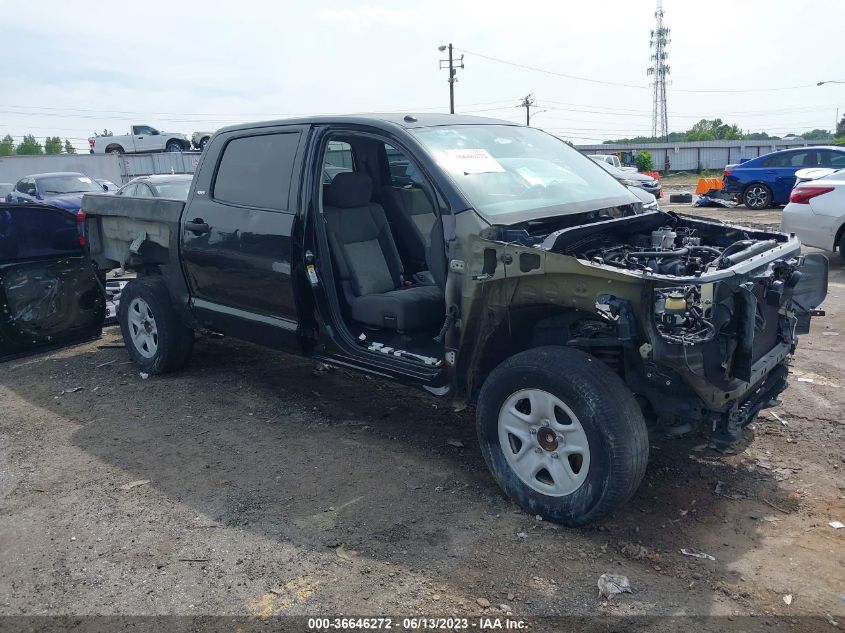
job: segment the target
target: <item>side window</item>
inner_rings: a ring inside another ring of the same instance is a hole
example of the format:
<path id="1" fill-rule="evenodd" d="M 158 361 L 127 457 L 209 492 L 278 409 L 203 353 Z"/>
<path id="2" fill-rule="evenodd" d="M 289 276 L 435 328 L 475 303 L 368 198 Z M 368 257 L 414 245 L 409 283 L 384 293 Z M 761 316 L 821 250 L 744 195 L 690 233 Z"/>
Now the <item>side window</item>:
<path id="1" fill-rule="evenodd" d="M 213 187 L 213 197 L 216 201 L 242 206 L 278 210 L 287 210 L 295 158 L 301 134 L 297 131 L 259 135 L 232 139 L 227 143 L 219 164 Z"/>
<path id="2" fill-rule="evenodd" d="M 845 168 L 845 152 L 836 152 L 828 150 L 819 150 L 819 165 L 825 167 L 830 167 L 838 169 Z"/>
<path id="3" fill-rule="evenodd" d="M 140 197 L 150 198 L 154 196 L 149 186 L 143 183 L 138 183 L 136 186 L 136 191 L 133 195 Z"/>
<path id="4" fill-rule="evenodd" d="M 391 180 L 391 184 L 396 187 L 404 187 L 414 185 L 420 185 L 422 182 L 422 177 L 419 171 L 411 160 L 406 157 L 401 151 L 388 144 L 384 144 Z"/>
<path id="5" fill-rule="evenodd" d="M 354 157 L 352 149 L 348 143 L 341 141 L 329 141 L 326 151 L 323 170 L 323 183 L 326 184 L 330 183 L 338 173 L 354 171 L 355 167 Z"/>
<path id="6" fill-rule="evenodd" d="M 66 212 L 46 209 L 9 209 L 0 211 L 0 261 L 18 260 L 50 256 L 72 256 L 81 254 L 75 218 Z"/>
<path id="7" fill-rule="evenodd" d="M 133 126 L 133 135 L 151 135 L 155 133 L 152 127 L 146 126 Z"/>
<path id="8" fill-rule="evenodd" d="M 136 190 L 137 192 L 137 184 L 130 184 L 121 190 L 120 195 L 127 196 L 137 196 Z"/>
<path id="9" fill-rule="evenodd" d="M 15 188 L 16 191 L 21 193 L 25 193 L 25 180 L 27 179 L 21 179 L 16 183 Z"/>
<path id="10" fill-rule="evenodd" d="M 23 181 L 24 183 L 24 193 L 25 193 L 34 197 L 37 193 L 36 181 L 32 178 L 28 178 Z"/>

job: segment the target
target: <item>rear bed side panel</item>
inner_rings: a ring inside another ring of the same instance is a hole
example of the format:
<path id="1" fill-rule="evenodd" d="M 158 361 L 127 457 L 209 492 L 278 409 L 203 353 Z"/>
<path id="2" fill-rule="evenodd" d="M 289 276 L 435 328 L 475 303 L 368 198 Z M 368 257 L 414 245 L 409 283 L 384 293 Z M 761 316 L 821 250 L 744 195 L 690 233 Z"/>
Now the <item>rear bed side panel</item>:
<path id="1" fill-rule="evenodd" d="M 122 267 L 144 274 L 161 275 L 165 280 L 174 307 L 187 325 L 195 327 L 195 319 L 189 308 L 189 295 L 179 260 L 180 256 L 180 225 L 182 213 L 187 203 L 174 200 L 125 197 L 96 194 L 83 196 L 82 207 L 86 216 L 85 222 L 90 256 L 102 270 Z"/>

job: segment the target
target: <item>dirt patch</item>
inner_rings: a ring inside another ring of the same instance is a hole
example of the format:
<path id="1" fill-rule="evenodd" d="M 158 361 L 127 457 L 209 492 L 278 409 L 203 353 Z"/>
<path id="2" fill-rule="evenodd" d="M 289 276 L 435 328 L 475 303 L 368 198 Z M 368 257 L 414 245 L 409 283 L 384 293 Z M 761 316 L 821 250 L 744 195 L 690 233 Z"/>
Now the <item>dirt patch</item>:
<path id="1" fill-rule="evenodd" d="M 113 327 L 100 342 L 2 365 L 0 377 L 0 587 L 0 614 L 228 614 L 264 616 L 283 614 L 499 614 L 504 603 L 518 616 L 547 615 L 773 614 L 783 622 L 803 614 L 845 616 L 845 531 L 828 527 L 829 520 L 845 521 L 842 342 L 845 338 L 845 269 L 833 258 L 828 313 L 801 342 L 783 404 L 759 420 L 752 441 L 726 457 L 701 447 L 702 438 L 654 439 L 646 479 L 630 505 L 607 521 L 582 530 L 564 529 L 522 513 L 503 497 L 487 473 L 477 445 L 471 412 L 454 412 L 447 402 L 404 387 L 340 369 L 315 377 L 311 362 L 227 339 L 202 336 L 190 367 L 175 375 L 142 379 L 123 350 L 99 346 L 120 341 Z M 634 592 L 599 601 L 595 582 L 602 573 L 627 575 Z M 682 555 L 682 547 L 710 554 L 716 561 Z"/>

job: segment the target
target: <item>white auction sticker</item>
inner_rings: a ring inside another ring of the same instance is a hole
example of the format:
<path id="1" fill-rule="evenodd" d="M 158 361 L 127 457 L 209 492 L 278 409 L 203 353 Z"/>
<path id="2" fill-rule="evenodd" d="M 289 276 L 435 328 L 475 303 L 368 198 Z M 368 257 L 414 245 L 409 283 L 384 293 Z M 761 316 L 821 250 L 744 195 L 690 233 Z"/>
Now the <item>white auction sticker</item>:
<path id="1" fill-rule="evenodd" d="M 443 150 L 456 166 L 460 170 L 467 174 L 473 174 L 497 172 L 503 172 L 506 170 L 484 149 L 449 149 L 451 150 Z"/>

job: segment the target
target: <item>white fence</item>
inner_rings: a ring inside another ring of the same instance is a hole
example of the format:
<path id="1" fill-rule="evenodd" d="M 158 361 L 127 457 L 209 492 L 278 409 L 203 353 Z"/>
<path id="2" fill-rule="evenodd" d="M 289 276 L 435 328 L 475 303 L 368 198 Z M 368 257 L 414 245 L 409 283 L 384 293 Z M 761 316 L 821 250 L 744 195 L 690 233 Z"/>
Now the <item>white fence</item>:
<path id="1" fill-rule="evenodd" d="M 32 156 L 18 156 L 0 157 L 0 183 L 16 183 L 19 179 L 29 175 L 51 172 L 81 172 L 93 178 L 109 180 L 119 185 L 124 184 L 134 177 L 143 175 L 176 173 L 180 174 L 193 173 L 199 162 L 201 152 L 167 153 L 124 155 L 67 154 Z"/>
<path id="2" fill-rule="evenodd" d="M 775 140 L 708 141 L 696 142 L 625 144 L 606 144 L 576 145 L 577 149 L 586 154 L 616 154 L 625 164 L 632 164 L 632 160 L 625 160 L 625 153 L 635 156 L 639 151 L 645 150 L 651 154 L 654 167 L 662 172 L 665 168 L 665 161 L 668 154 L 670 170 L 696 170 L 700 169 L 721 170 L 728 164 L 738 163 L 741 158 L 754 158 L 760 155 L 784 149 L 818 145 L 829 145 L 830 141 L 809 141 L 799 138 Z"/>

